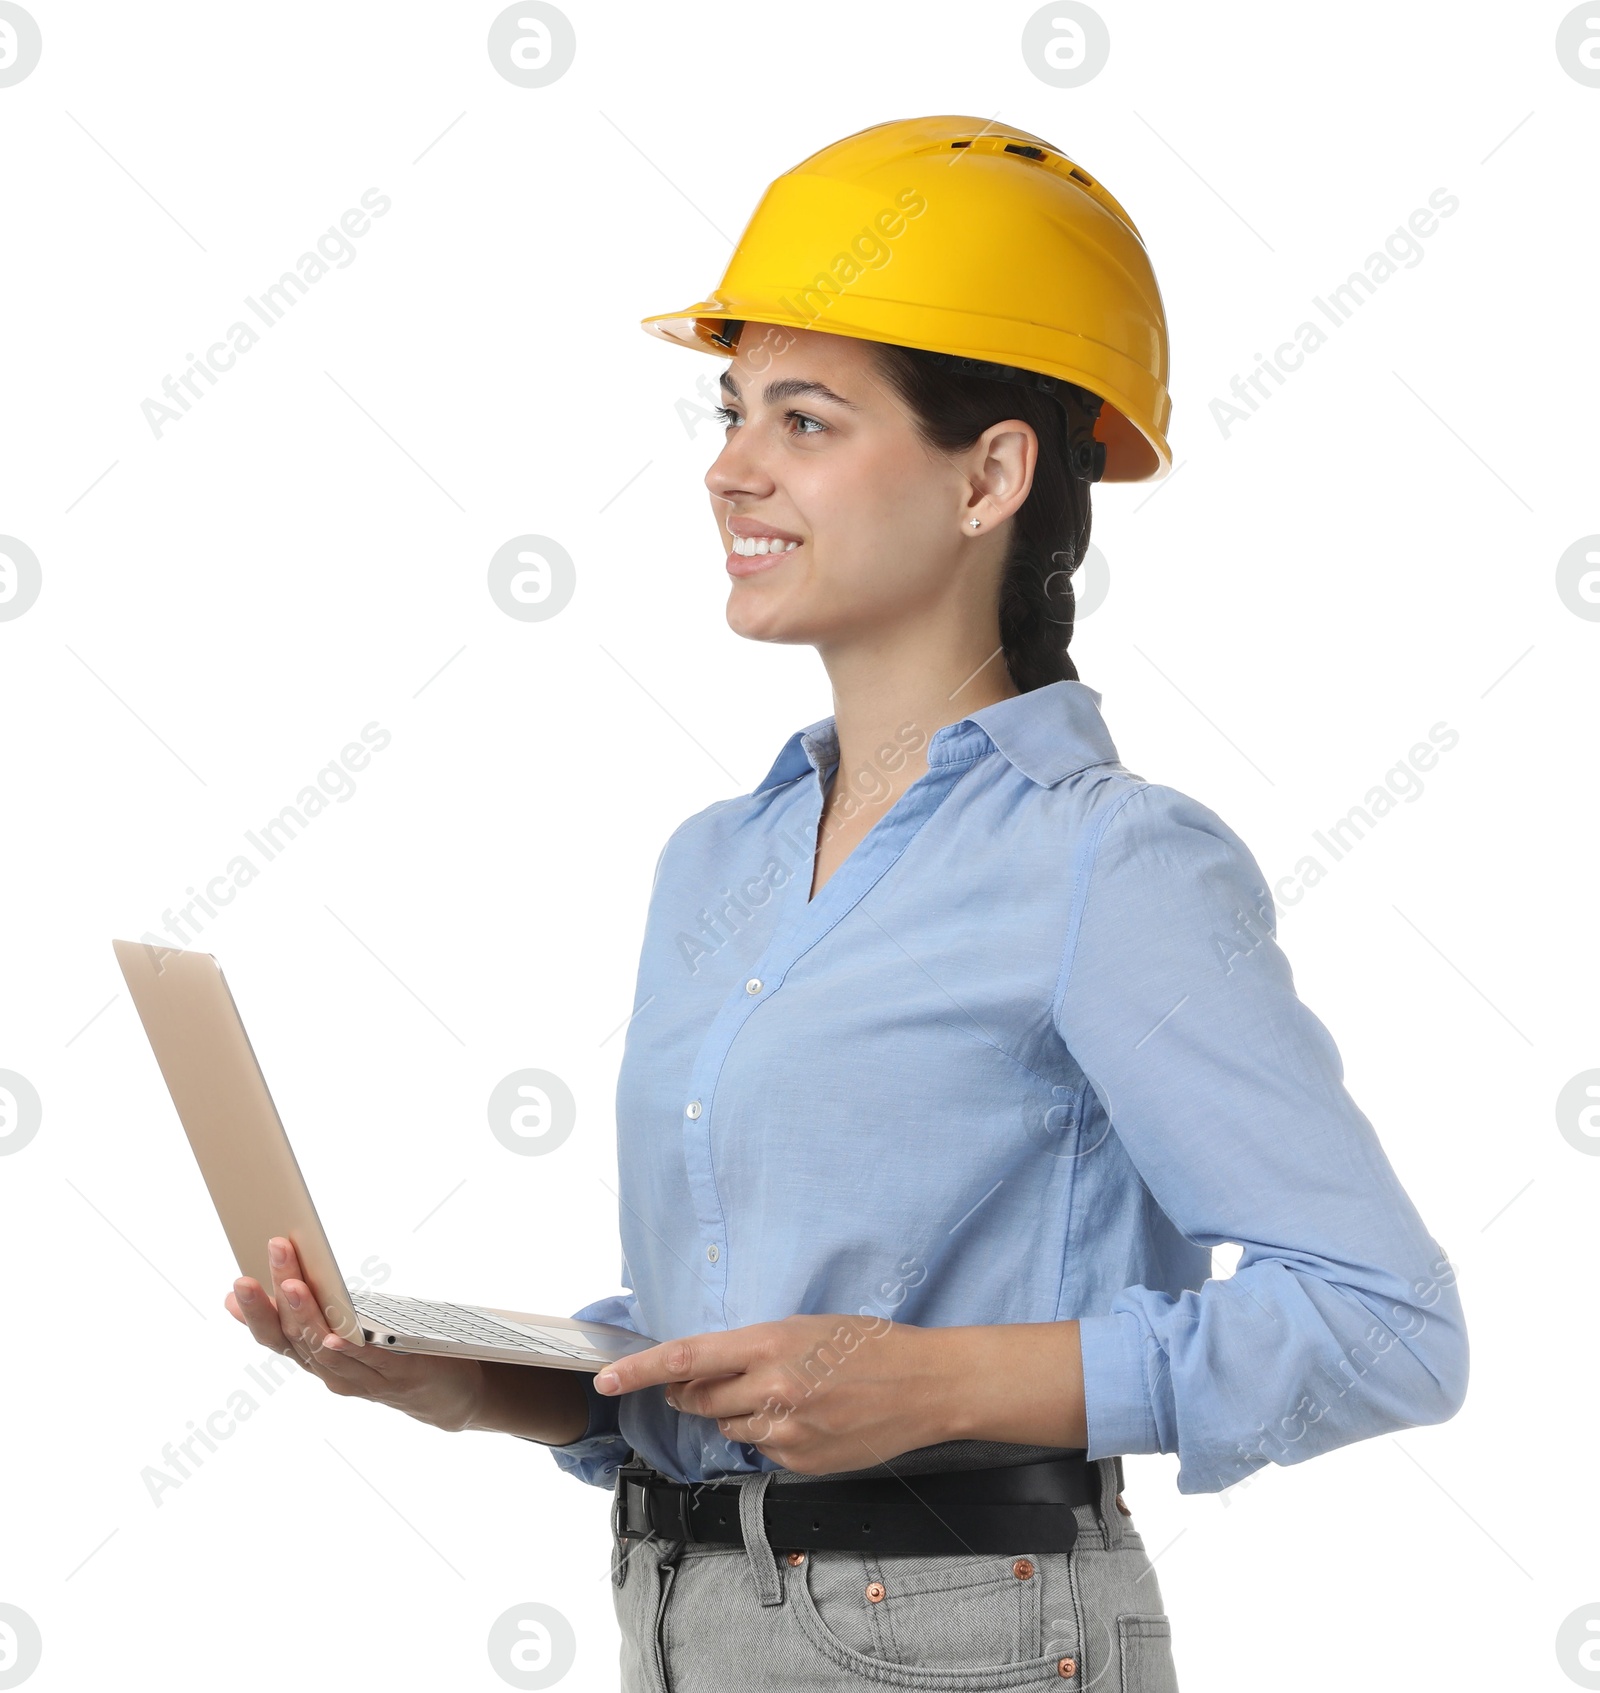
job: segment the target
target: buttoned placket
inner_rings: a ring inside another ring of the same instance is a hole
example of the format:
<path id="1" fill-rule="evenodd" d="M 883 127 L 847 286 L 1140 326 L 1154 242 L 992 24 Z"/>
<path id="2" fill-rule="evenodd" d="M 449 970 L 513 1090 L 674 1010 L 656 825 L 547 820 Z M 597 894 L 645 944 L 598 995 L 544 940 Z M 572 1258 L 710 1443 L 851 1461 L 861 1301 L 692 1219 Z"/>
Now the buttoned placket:
<path id="1" fill-rule="evenodd" d="M 812 767 L 808 804 L 799 825 L 811 848 L 785 890 L 785 901 L 772 939 L 749 973 L 732 984 L 694 1059 L 683 1112 L 685 1166 L 700 1233 L 700 1282 L 703 1289 L 703 1327 L 707 1330 L 742 1326 L 753 1318 L 728 1307 L 727 1292 L 733 1268 L 727 1246 L 726 1217 L 716 1183 L 716 1136 L 737 1134 L 738 1124 L 719 1122 L 715 1110 L 716 1082 L 734 1042 L 750 1018 L 778 993 L 794 964 L 852 911 L 899 859 L 972 765 L 992 744 L 979 726 L 964 721 L 942 727 L 929 742 L 928 767 L 875 823 L 812 900 L 808 898 L 814 876 L 816 837 L 826 796 L 826 778 L 836 762 L 837 748 L 832 736 L 808 736 L 804 744 Z"/>

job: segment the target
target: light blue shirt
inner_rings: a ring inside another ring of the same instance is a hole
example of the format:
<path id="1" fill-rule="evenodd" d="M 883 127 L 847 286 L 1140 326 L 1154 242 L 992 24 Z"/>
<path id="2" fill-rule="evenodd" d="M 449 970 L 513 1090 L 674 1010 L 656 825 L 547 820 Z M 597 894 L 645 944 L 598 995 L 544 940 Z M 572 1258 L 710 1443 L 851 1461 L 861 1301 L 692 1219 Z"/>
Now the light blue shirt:
<path id="1" fill-rule="evenodd" d="M 1122 766 L 1091 687 L 1061 680 L 924 734 L 909 723 L 876 759 L 890 773 L 926 743 L 928 769 L 888 807 L 868 797 L 876 821 L 813 899 L 809 897 L 817 823 L 839 750 L 831 716 L 791 735 L 754 791 L 707 806 L 673 831 L 658 862 L 616 1098 L 624 1288 L 575 1312 L 663 1340 L 809 1313 L 848 1313 L 867 1326 L 1080 1322 L 1090 1456 L 1176 1452 L 1180 1492 L 1219 1491 L 1268 1461 L 1287 1464 L 1368 1436 L 1451 1417 L 1465 1397 L 1469 1352 L 1455 1277 L 1348 1091 L 1334 1039 L 1296 994 L 1264 876 L 1244 841 L 1207 806 Z M 754 1446 L 728 1442 L 712 1420 L 670 1410 L 660 1386 L 607 1398 L 585 1377 L 591 1422 L 579 1441 L 549 1448 L 562 1469 L 605 1487 L 630 1447 L 661 1471 L 687 1481 L 777 1467 Z M 1212 1279 L 1212 1247 L 1242 1247 L 1235 1273 Z"/>

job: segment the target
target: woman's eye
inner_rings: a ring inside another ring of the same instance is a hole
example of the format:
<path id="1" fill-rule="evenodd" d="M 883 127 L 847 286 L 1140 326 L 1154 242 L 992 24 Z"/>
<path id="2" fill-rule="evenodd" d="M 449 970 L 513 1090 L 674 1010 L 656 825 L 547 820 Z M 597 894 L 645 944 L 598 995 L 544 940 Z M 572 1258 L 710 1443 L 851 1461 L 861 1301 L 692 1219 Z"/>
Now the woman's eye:
<path id="1" fill-rule="evenodd" d="M 812 429 L 796 431 L 798 433 L 808 435 L 827 431 L 828 426 L 810 415 L 791 410 L 785 413 L 785 422 L 791 421 L 813 425 Z M 741 422 L 740 414 L 728 407 L 720 405 L 714 408 L 713 414 L 719 422 L 728 427 Z"/>

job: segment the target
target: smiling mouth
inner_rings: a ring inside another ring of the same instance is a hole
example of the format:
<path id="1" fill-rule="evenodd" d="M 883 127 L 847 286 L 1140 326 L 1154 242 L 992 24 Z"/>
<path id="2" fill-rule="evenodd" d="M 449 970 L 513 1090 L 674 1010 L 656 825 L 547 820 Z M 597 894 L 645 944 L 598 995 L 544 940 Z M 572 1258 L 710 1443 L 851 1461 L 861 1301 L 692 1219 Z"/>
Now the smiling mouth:
<path id="1" fill-rule="evenodd" d="M 726 557 L 726 570 L 729 577 L 744 578 L 771 571 L 793 553 L 804 546 L 803 542 L 788 543 L 766 538 L 747 539 L 736 537 Z M 742 547 L 753 548 L 763 542 L 773 549 L 766 552 L 737 550 Z"/>
<path id="2" fill-rule="evenodd" d="M 739 557 L 764 557 L 780 555 L 793 550 L 802 543 L 777 537 L 759 537 L 749 538 L 734 535 L 730 552 Z"/>

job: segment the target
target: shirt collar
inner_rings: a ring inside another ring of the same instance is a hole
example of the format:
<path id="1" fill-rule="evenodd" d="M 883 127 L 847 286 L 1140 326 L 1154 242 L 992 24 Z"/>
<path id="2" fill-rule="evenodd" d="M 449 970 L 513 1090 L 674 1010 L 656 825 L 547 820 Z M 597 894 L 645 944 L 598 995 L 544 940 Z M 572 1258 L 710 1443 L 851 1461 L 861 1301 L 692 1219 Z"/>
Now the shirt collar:
<path id="1" fill-rule="evenodd" d="M 1066 679 L 993 703 L 937 730 L 928 745 L 929 767 L 978 754 L 993 746 L 1034 783 L 1047 788 L 1086 768 L 1118 760 L 1118 754 L 1100 711 L 1101 693 L 1079 681 Z M 752 795 L 791 781 L 813 768 L 823 774 L 838 761 L 836 719 L 830 715 L 792 733 Z"/>

